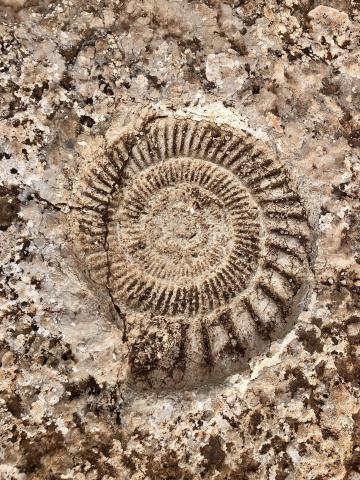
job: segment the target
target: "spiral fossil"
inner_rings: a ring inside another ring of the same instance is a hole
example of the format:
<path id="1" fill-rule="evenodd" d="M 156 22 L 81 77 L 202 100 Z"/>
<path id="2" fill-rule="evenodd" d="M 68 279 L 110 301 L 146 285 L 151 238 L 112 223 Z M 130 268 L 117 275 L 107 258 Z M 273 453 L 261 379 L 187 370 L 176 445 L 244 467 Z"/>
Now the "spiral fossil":
<path id="1" fill-rule="evenodd" d="M 159 378 L 178 378 L 176 371 L 231 371 L 230 365 L 241 365 L 263 344 L 282 335 L 290 323 L 297 305 L 301 303 L 302 290 L 308 273 L 309 228 L 305 211 L 284 167 L 263 144 L 247 134 L 215 125 L 210 122 L 166 117 L 150 119 L 141 129 L 128 132 L 99 160 L 93 162 L 83 180 L 80 195 L 81 207 L 78 220 L 81 244 L 92 279 L 108 288 L 115 303 L 130 319 L 130 327 L 138 322 L 130 350 L 133 372 L 150 376 L 155 372 Z M 166 330 L 166 341 L 157 341 Z"/>

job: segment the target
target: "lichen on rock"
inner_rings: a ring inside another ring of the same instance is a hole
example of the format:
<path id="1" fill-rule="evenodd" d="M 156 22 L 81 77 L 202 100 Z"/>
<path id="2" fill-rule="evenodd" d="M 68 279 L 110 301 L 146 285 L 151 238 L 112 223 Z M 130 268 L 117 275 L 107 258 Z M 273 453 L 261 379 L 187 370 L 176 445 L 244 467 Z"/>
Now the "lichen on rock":
<path id="1" fill-rule="evenodd" d="M 360 248 L 359 211 L 360 12 L 356 2 L 174 0 L 85 2 L 77 0 L 43 1 L 0 1 L 0 478 L 6 480 L 182 480 L 302 480 L 356 480 L 360 477 L 359 430 Z"/>

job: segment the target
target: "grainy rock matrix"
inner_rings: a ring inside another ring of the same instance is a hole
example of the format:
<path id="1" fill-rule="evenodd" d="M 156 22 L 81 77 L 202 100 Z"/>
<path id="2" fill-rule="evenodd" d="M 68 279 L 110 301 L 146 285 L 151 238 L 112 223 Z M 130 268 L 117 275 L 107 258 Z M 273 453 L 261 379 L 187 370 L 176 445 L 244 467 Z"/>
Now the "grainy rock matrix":
<path id="1" fill-rule="evenodd" d="M 156 0 L 107 2 L 0 0 L 0 267 L 0 411 L 0 478 L 15 480 L 99 479 L 352 480 L 360 479 L 359 346 L 360 235 L 359 226 L 360 51 L 359 4 L 348 1 L 216 1 Z M 245 257 L 247 269 L 239 267 Z"/>

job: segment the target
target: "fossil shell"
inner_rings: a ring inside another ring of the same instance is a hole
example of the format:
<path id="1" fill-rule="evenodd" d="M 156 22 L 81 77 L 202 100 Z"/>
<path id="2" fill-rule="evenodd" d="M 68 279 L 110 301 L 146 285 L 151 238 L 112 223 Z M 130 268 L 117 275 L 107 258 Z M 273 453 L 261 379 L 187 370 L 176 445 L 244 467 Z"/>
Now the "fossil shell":
<path id="1" fill-rule="evenodd" d="M 79 240 L 92 280 L 108 287 L 113 300 L 128 321 L 129 360 L 134 381 L 145 378 L 148 385 L 164 385 L 196 383 L 205 378 L 219 377 L 243 367 L 248 359 L 272 340 L 283 335 L 292 323 L 301 304 L 309 273 L 308 259 L 310 232 L 305 210 L 284 166 L 275 158 L 271 150 L 246 133 L 189 118 L 154 117 L 144 122 L 140 128 L 128 129 L 101 159 L 94 159 L 82 181 L 79 198 L 81 203 L 77 221 L 79 226 Z"/>

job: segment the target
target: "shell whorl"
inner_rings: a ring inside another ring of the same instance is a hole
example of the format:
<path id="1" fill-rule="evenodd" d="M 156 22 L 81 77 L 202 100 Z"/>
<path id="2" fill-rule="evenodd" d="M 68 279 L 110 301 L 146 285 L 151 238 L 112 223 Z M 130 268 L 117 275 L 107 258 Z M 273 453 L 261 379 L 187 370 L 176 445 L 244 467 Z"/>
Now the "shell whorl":
<path id="1" fill-rule="evenodd" d="M 92 166 L 84 178 L 80 195 L 79 238 L 92 279 L 108 287 L 115 302 L 132 312 L 162 316 L 172 324 L 178 316 L 187 327 L 182 334 L 190 338 L 184 354 L 189 360 L 197 356 L 201 344 L 202 357 L 223 358 L 226 351 L 247 359 L 260 343 L 278 337 L 288 323 L 309 271 L 308 258 L 310 232 L 305 210 L 284 166 L 275 158 L 271 151 L 249 135 L 206 122 L 185 118 L 152 118 L 143 128 L 118 141 L 110 152 Z"/>

